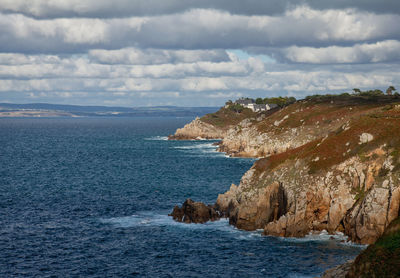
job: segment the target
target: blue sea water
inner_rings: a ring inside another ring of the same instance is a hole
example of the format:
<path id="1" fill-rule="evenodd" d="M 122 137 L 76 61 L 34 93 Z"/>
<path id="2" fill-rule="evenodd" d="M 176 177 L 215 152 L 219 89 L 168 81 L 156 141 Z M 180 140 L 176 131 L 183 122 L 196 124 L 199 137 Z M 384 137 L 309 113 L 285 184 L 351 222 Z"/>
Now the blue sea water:
<path id="1" fill-rule="evenodd" d="M 315 277 L 326 269 L 355 257 L 363 247 L 341 242 L 341 236 L 331 240 L 329 235 L 311 236 L 301 239 L 286 239 L 261 236 L 261 231 L 247 232 L 235 229 L 225 220 L 203 224 L 188 224 L 176 223 L 167 215 L 175 205 L 180 204 L 188 197 L 208 203 L 215 202 L 217 195 L 229 189 L 231 183 L 238 184 L 241 177 L 251 166 L 254 160 L 248 159 L 227 158 L 224 154 L 215 152 L 211 141 L 167 141 L 165 137 L 192 119 L 188 118 L 68 118 L 46 119 L 0 119 L 0 277 Z"/>

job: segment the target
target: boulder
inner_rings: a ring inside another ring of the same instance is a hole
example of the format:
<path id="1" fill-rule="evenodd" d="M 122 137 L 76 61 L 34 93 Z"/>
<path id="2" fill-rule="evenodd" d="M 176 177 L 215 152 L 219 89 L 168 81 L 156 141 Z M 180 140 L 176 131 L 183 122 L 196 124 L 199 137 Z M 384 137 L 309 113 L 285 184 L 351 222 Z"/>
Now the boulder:
<path id="1" fill-rule="evenodd" d="M 222 217 L 218 210 L 216 210 L 214 206 L 210 205 L 206 205 L 201 202 L 195 202 L 191 199 L 187 199 L 183 204 L 181 208 L 177 206 L 175 206 L 172 212 L 169 216 L 172 216 L 174 220 L 178 222 L 191 223 L 204 223 L 208 221 L 213 221 L 218 220 Z"/>

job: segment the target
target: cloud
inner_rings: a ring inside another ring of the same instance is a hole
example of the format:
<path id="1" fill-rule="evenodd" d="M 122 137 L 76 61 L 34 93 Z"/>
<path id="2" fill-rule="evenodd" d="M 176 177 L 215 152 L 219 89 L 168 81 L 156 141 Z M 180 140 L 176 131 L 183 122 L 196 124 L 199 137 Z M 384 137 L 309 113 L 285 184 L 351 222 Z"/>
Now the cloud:
<path id="1" fill-rule="evenodd" d="M 297 1 L 293 0 L 250 1 L 226 0 L 149 0 L 145 1 L 135 0 L 72 0 L 68 1 L 56 0 L 46 1 L 0 0 L 0 101 L 27 102 L 55 102 L 80 104 L 133 105 L 161 105 L 171 103 L 178 105 L 222 105 L 228 98 L 287 95 L 299 97 L 314 93 L 338 93 L 356 87 L 364 89 L 378 88 L 383 89 L 390 85 L 396 85 L 400 77 L 398 70 L 400 59 L 399 1 L 388 0 L 383 3 L 370 0 L 338 1 L 312 0 Z"/>
<path id="2" fill-rule="evenodd" d="M 343 47 L 333 46 L 321 48 L 309 47 L 301 47 L 293 46 L 288 48 L 283 51 L 285 58 L 292 62 L 301 63 L 327 64 L 344 63 L 367 63 L 390 62 L 400 61 L 400 42 L 396 40 L 388 40 L 371 44 L 359 44 L 349 47 Z"/>
<path id="3" fill-rule="evenodd" d="M 221 49 L 213 50 L 180 50 L 142 49 L 130 47 L 116 50 L 97 49 L 89 50 L 89 56 L 92 61 L 95 62 L 107 64 L 119 64 L 142 65 L 148 65 L 174 63 L 191 63 L 200 61 L 219 62 L 228 62 L 230 59 L 226 51 Z"/>
<path id="4" fill-rule="evenodd" d="M 286 8 L 296 6 L 300 2 L 318 10 L 327 9 L 341 9 L 352 8 L 377 13 L 400 13 L 400 3 L 396 0 L 386 0 L 382 1 L 370 0 L 354 0 L 350 1 L 346 0 L 305 0 L 301 1 L 295 0 L 270 0 L 266 1 L 252 0 L 243 1 L 241 0 L 187 0 L 183 1 L 179 0 L 115 0 L 111 1 L 107 0 L 34 0 L 0 0 L 0 12 L 15 13 L 20 13 L 32 17 L 42 18 L 71 17 L 116 18 L 114 17 L 148 16 L 181 13 L 191 9 L 215 9 L 229 12 L 233 14 L 254 15 L 272 15 L 285 13 Z"/>
<path id="5" fill-rule="evenodd" d="M 197 9 L 187 11 L 181 14 L 167 15 L 148 17 L 138 17 L 106 19 L 72 18 L 37 20 L 18 14 L 0 14 L 0 31 L 4 31 L 0 37 L 0 52 L 35 52 L 44 53 L 85 52 L 91 49 L 150 48 L 169 49 L 219 49 L 255 47 L 287 47 L 292 45 L 305 46 L 328 46 L 332 44 L 343 46 L 351 45 L 357 42 L 367 42 L 394 39 L 400 39 L 400 29 L 396 27 L 400 19 L 400 15 L 380 15 L 348 9 L 344 10 L 328 10 L 318 11 L 305 6 L 300 6 L 277 16 L 256 16 L 234 15 L 224 11 Z"/>
<path id="6" fill-rule="evenodd" d="M 141 51 L 135 52 L 130 63 L 137 62 L 137 64 L 118 64 L 123 61 L 124 51 L 122 56 L 116 55 L 108 56 L 108 51 L 101 51 L 99 56 L 96 50 L 94 57 L 91 53 L 87 59 L 81 56 L 70 56 L 62 58 L 52 55 L 31 55 L 13 54 L 9 53 L 5 54 L 0 54 L 0 78 L 32 79 L 41 78 L 140 78 L 181 78 L 195 76 L 213 77 L 217 75 L 221 76 L 244 76 L 264 70 L 264 64 L 258 59 L 251 57 L 247 60 L 223 61 L 216 62 L 206 61 L 201 61 L 209 59 L 218 61 L 221 58 L 230 57 L 223 51 L 188 51 L 193 53 L 192 57 L 187 57 L 187 51 L 176 51 L 161 50 L 157 52 L 174 55 L 166 55 L 152 56 L 146 52 Z M 105 60 L 116 64 L 103 64 L 93 62 L 98 57 L 101 61 Z M 169 59 L 169 63 L 151 64 L 150 61 L 167 62 Z M 212 54 L 207 57 L 207 53 Z M 103 52 L 107 54 L 103 56 Z"/>

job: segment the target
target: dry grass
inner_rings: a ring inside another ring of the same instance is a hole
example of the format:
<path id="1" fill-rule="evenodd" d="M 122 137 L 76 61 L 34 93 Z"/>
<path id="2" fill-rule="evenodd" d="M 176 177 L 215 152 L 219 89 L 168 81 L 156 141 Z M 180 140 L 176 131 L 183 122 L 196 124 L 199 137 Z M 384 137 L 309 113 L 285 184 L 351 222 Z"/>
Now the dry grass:
<path id="1" fill-rule="evenodd" d="M 309 161 L 310 173 L 315 173 L 321 170 L 325 170 L 332 166 L 340 163 L 352 156 L 357 155 L 362 156 L 374 149 L 386 144 L 386 149 L 395 154 L 398 154 L 400 149 L 400 109 L 396 109 L 394 106 L 389 109 L 375 106 L 369 107 L 355 108 L 352 110 L 354 114 L 349 119 L 348 129 L 339 128 L 330 133 L 328 137 L 324 139 L 320 138 L 302 146 L 258 161 L 255 166 L 257 170 L 264 171 L 267 169 L 273 169 L 287 160 L 302 159 Z M 374 138 L 371 142 L 360 144 L 360 136 L 363 132 L 372 134 Z M 331 117 L 335 117 L 336 113 L 330 113 Z M 398 163 L 398 158 L 395 158 L 395 163 Z M 359 112 L 364 111 L 364 113 Z"/>
<path id="2" fill-rule="evenodd" d="M 229 127 L 237 124 L 243 120 L 248 118 L 252 118 L 257 116 L 257 113 L 253 112 L 251 109 L 245 108 L 242 112 L 238 113 L 226 108 L 221 108 L 221 109 L 214 113 L 208 114 L 202 117 L 200 121 L 211 124 L 217 127 L 225 129 L 229 128 Z"/>

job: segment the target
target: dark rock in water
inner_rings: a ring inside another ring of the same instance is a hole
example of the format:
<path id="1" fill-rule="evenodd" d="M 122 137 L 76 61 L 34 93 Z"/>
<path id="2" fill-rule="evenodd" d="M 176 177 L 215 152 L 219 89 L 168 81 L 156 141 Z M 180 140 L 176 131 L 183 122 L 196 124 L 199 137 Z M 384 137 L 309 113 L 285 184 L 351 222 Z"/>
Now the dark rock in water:
<path id="1" fill-rule="evenodd" d="M 218 146 L 222 145 L 222 141 L 218 141 L 211 144 L 214 146 Z"/>
<path id="2" fill-rule="evenodd" d="M 206 205 L 201 202 L 195 202 L 191 199 L 187 199 L 183 204 L 181 208 L 177 206 L 175 206 L 172 212 L 169 216 L 172 216 L 174 220 L 178 222 L 191 223 L 204 223 L 208 221 L 213 221 L 221 219 L 221 214 L 216 210 L 214 206 L 210 205 Z"/>

